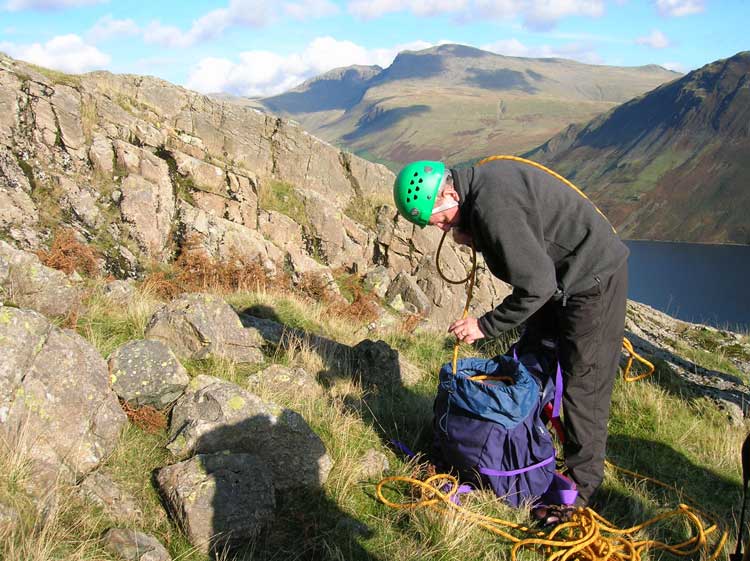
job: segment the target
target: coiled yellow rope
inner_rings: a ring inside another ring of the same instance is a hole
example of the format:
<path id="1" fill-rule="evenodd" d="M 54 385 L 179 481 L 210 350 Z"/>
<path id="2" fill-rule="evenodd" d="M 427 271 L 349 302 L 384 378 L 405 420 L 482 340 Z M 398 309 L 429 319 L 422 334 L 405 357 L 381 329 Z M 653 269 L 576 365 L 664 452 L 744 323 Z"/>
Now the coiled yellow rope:
<path id="1" fill-rule="evenodd" d="M 578 508 L 568 522 L 563 522 L 547 533 L 510 521 L 473 512 L 451 501 L 451 497 L 457 493 L 459 484 L 456 478 L 448 474 L 438 474 L 423 480 L 402 476 L 394 476 L 383 479 L 376 486 L 377 497 L 384 504 L 395 509 L 415 509 L 427 507 L 437 510 L 454 511 L 465 519 L 491 532 L 512 543 L 511 560 L 516 561 L 519 551 L 526 549 L 537 551 L 546 555 L 547 561 L 640 561 L 643 554 L 651 550 L 663 550 L 678 556 L 685 556 L 700 552 L 707 553 L 708 537 L 719 530 L 718 524 L 701 511 L 684 504 L 673 510 L 659 515 L 643 523 L 624 529 L 620 529 L 590 508 Z M 672 518 L 681 518 L 694 530 L 691 537 L 677 544 L 668 544 L 657 540 L 639 539 L 635 535 L 658 523 Z M 406 502 L 394 502 L 384 495 L 384 486 L 395 482 L 407 483 L 419 491 L 420 498 Z M 723 530 L 707 560 L 714 561 L 720 555 L 728 538 L 728 533 Z M 668 488 L 666 484 L 611 466 L 633 476 L 653 481 Z M 450 490 L 442 491 L 449 484 Z"/>

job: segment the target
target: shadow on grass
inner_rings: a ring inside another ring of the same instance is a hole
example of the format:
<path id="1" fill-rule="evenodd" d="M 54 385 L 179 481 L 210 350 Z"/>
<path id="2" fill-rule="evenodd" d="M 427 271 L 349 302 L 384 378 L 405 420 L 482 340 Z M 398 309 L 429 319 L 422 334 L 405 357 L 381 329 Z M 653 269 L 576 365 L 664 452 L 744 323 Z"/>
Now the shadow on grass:
<path id="1" fill-rule="evenodd" d="M 363 420 L 372 426 L 385 445 L 392 446 L 392 440 L 398 440 L 416 453 L 428 454 L 431 446 L 431 431 L 433 396 L 426 396 L 415 390 L 411 383 L 408 387 L 404 381 L 417 382 L 412 372 L 402 371 L 404 362 L 400 360 L 398 351 L 382 341 L 365 340 L 353 347 L 284 324 L 271 307 L 262 305 L 249 308 L 239 313 L 244 326 L 258 328 L 269 343 L 284 348 L 302 344 L 314 350 L 323 361 L 323 369 L 315 374 L 318 380 L 324 387 L 329 387 L 339 379 L 350 379 L 362 384 L 365 396 L 362 400 L 351 398 L 347 403 L 351 409 L 360 413 Z"/>
<path id="2" fill-rule="evenodd" d="M 644 501 L 640 492 L 638 496 L 629 495 L 605 486 L 596 494 L 593 507 L 603 516 L 619 527 L 628 527 L 644 522 L 671 507 L 677 508 L 680 503 L 696 508 L 714 517 L 724 529 L 734 532 L 742 497 L 742 487 L 736 482 L 694 463 L 681 453 L 666 444 L 618 434 L 613 434 L 608 437 L 607 456 L 609 461 L 616 466 L 656 480 L 682 491 L 666 489 L 654 483 L 642 481 L 624 473 L 617 473 L 623 480 L 635 482 L 655 500 L 648 502 Z M 667 543 L 677 543 L 687 538 L 685 525 L 672 522 L 656 526 L 647 532 L 650 539 L 658 539 Z"/>

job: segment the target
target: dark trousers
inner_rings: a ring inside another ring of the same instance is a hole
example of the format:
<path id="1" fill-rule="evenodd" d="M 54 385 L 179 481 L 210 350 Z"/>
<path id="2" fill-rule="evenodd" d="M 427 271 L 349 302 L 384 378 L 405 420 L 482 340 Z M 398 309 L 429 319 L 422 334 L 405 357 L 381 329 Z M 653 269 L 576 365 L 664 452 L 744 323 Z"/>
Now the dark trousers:
<path id="1" fill-rule="evenodd" d="M 550 300 L 527 321 L 523 339 L 530 342 L 542 337 L 556 338 L 558 345 L 558 357 L 563 373 L 564 386 L 562 415 L 567 439 L 564 445 L 565 464 L 579 491 L 578 504 L 586 505 L 603 480 L 605 453 L 608 430 L 607 425 L 610 411 L 611 395 L 618 367 L 622 346 L 627 295 L 627 262 L 609 278 L 599 279 L 593 288 L 577 294 L 569 295 L 566 302 Z"/>

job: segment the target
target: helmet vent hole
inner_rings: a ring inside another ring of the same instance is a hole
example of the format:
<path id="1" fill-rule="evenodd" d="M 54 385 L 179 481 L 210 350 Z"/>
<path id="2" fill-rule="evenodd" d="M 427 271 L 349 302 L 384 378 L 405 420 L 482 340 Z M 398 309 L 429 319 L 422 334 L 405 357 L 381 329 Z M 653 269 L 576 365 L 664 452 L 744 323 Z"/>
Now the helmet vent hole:
<path id="1" fill-rule="evenodd" d="M 420 191 L 418 190 L 420 189 L 418 185 L 415 189 L 416 191 Z"/>
<path id="2" fill-rule="evenodd" d="M 408 194 L 411 194 L 412 192 L 412 190 L 410 189 L 408 189 Z"/>
<path id="3" fill-rule="evenodd" d="M 417 172 L 415 172 L 413 176 L 416 177 L 418 177 L 419 173 Z"/>
<path id="4" fill-rule="evenodd" d="M 414 180 L 411 180 L 410 184 L 413 185 L 414 185 L 415 181 L 414 183 Z"/>
<path id="5" fill-rule="evenodd" d="M 421 178 L 417 181 L 420 183 L 424 182 L 423 181 L 423 179 Z"/>
<path id="6" fill-rule="evenodd" d="M 408 203 L 410 202 L 410 198 L 407 197 L 406 200 L 407 204 Z"/>

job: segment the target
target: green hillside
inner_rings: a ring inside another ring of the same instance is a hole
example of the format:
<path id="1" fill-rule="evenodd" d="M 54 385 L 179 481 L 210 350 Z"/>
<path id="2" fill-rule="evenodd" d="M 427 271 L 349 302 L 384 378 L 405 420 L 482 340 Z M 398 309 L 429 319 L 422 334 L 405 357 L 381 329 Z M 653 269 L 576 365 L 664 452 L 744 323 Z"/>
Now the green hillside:
<path id="1" fill-rule="evenodd" d="M 471 160 L 488 154 L 524 152 L 536 146 L 572 123 L 585 121 L 680 75 L 654 65 L 631 68 L 588 65 L 564 59 L 538 59 L 507 57 L 460 45 L 444 45 L 421 51 L 400 53 L 389 67 L 353 67 L 338 69 L 309 81 L 285 94 L 252 101 L 273 113 L 296 119 L 306 129 L 328 141 L 395 168 L 408 161 L 421 158 L 438 158 L 453 162 Z"/>
<path id="2" fill-rule="evenodd" d="M 742 52 L 730 58 L 711 63 L 679 79 L 618 107 L 583 126 L 570 128 L 529 153 L 529 157 L 547 164 L 576 182 L 587 191 L 625 237 L 663 240 L 750 244 L 750 226 L 746 213 L 750 205 L 750 128 L 750 52 Z"/>

